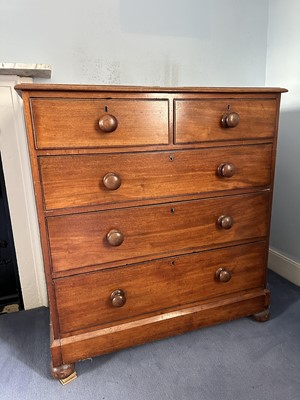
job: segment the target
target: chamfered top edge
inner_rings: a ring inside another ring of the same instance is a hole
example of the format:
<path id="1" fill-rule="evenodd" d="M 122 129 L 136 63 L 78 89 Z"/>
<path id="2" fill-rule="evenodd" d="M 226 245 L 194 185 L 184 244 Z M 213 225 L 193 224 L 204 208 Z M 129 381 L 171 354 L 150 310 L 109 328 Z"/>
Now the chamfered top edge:
<path id="1" fill-rule="evenodd" d="M 146 93 L 149 92 L 172 93 L 186 92 L 193 93 L 254 93 L 258 92 L 265 93 L 272 93 L 276 92 L 283 93 L 288 91 L 287 89 L 278 87 L 198 87 L 190 86 L 192 87 L 185 86 L 181 87 L 147 86 L 133 86 L 111 85 L 94 85 L 72 84 L 44 84 L 26 83 L 16 84 L 15 89 L 18 91 L 58 91 L 83 92 L 81 91 L 90 92 L 142 92 Z"/>

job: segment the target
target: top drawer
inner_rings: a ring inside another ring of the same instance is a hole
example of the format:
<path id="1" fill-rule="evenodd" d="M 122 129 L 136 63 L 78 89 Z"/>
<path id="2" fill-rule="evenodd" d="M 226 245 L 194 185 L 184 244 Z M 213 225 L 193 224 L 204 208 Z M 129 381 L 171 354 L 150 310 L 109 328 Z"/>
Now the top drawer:
<path id="1" fill-rule="evenodd" d="M 175 100 L 175 135 L 174 142 L 177 144 L 231 140 L 254 139 L 272 137 L 275 131 L 276 117 L 276 100 L 272 99 L 229 99 L 203 100 Z"/>
<path id="2" fill-rule="evenodd" d="M 66 99 L 60 98 L 50 99 L 36 98 L 31 100 L 32 117 L 36 148 L 40 149 L 61 148 L 76 148 L 133 146 L 156 145 L 163 145 L 168 144 L 168 100 L 112 99 Z"/>

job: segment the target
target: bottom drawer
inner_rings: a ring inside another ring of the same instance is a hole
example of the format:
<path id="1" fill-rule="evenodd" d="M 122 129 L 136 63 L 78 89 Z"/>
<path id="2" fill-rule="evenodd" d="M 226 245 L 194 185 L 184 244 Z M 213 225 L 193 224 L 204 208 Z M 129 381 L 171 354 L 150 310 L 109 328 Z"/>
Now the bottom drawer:
<path id="1" fill-rule="evenodd" d="M 260 243 L 249 244 L 179 256 L 89 273 L 55 280 L 56 299 L 61 333 L 64 333 L 125 319 L 170 308 L 240 291 L 263 287 L 265 282 L 265 275 L 267 248 L 265 241 Z"/>

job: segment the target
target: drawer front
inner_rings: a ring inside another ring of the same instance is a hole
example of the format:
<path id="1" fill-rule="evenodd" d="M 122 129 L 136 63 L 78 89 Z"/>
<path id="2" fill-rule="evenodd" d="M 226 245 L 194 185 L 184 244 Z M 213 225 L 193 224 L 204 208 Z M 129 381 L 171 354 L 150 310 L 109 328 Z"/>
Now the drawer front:
<path id="1" fill-rule="evenodd" d="M 207 251 L 190 255 L 163 259 L 114 269 L 54 280 L 60 327 L 62 332 L 68 332 L 125 319 L 152 312 L 191 303 L 241 291 L 257 288 L 264 286 L 264 272 L 266 264 L 266 245 L 264 242 L 244 245 L 219 250 Z M 221 270 L 228 281 L 223 283 L 218 277 Z M 116 290 L 120 290 L 121 296 L 111 296 Z M 121 306 L 116 307 L 113 303 Z"/>
<path id="2" fill-rule="evenodd" d="M 191 252 L 195 250 L 242 240 L 265 237 L 268 231 L 269 191 L 258 194 L 233 196 L 210 199 L 170 203 L 162 205 L 127 208 L 116 210 L 67 215 L 48 218 L 48 228 L 53 267 L 53 271 L 61 271 L 93 265 L 132 260 L 145 259 L 162 254 Z M 221 221 L 226 228 L 220 228 Z"/>
<path id="3" fill-rule="evenodd" d="M 49 148 L 76 148 L 128 146 L 151 145 L 157 145 L 168 144 L 168 100 L 91 100 L 69 99 L 31 99 L 31 105 L 36 146 L 38 149 Z M 100 130 L 99 121 L 102 128 Z"/>
<path id="4" fill-rule="evenodd" d="M 225 99 L 219 100 L 175 100 L 175 143 L 180 144 L 189 143 L 219 141 L 262 138 L 272 137 L 275 131 L 276 115 L 276 100 L 271 99 L 269 100 L 253 99 L 249 100 Z"/>
<path id="5" fill-rule="evenodd" d="M 222 147 L 213 150 L 209 149 L 169 152 L 96 155 L 41 157 L 39 161 L 43 185 L 45 204 L 47 210 L 60 208 L 104 204 L 115 204 L 130 201 L 190 194 L 195 194 L 245 188 L 269 186 L 271 177 L 272 145 L 255 145 L 251 146 L 237 146 L 230 149 Z M 224 177 L 220 171 L 220 167 L 228 165 L 234 168 L 234 174 L 230 177 Z"/>

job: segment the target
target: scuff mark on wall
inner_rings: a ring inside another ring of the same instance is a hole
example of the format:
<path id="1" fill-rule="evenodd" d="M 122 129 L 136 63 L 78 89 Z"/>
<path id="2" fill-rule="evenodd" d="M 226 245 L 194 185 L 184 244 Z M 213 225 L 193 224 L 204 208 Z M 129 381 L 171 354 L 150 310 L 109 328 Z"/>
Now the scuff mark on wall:
<path id="1" fill-rule="evenodd" d="M 109 60 L 97 58 L 81 57 L 80 58 L 77 64 L 77 74 L 81 76 L 82 83 L 106 84 L 111 85 L 117 85 L 121 83 L 121 65 L 120 61 Z"/>

